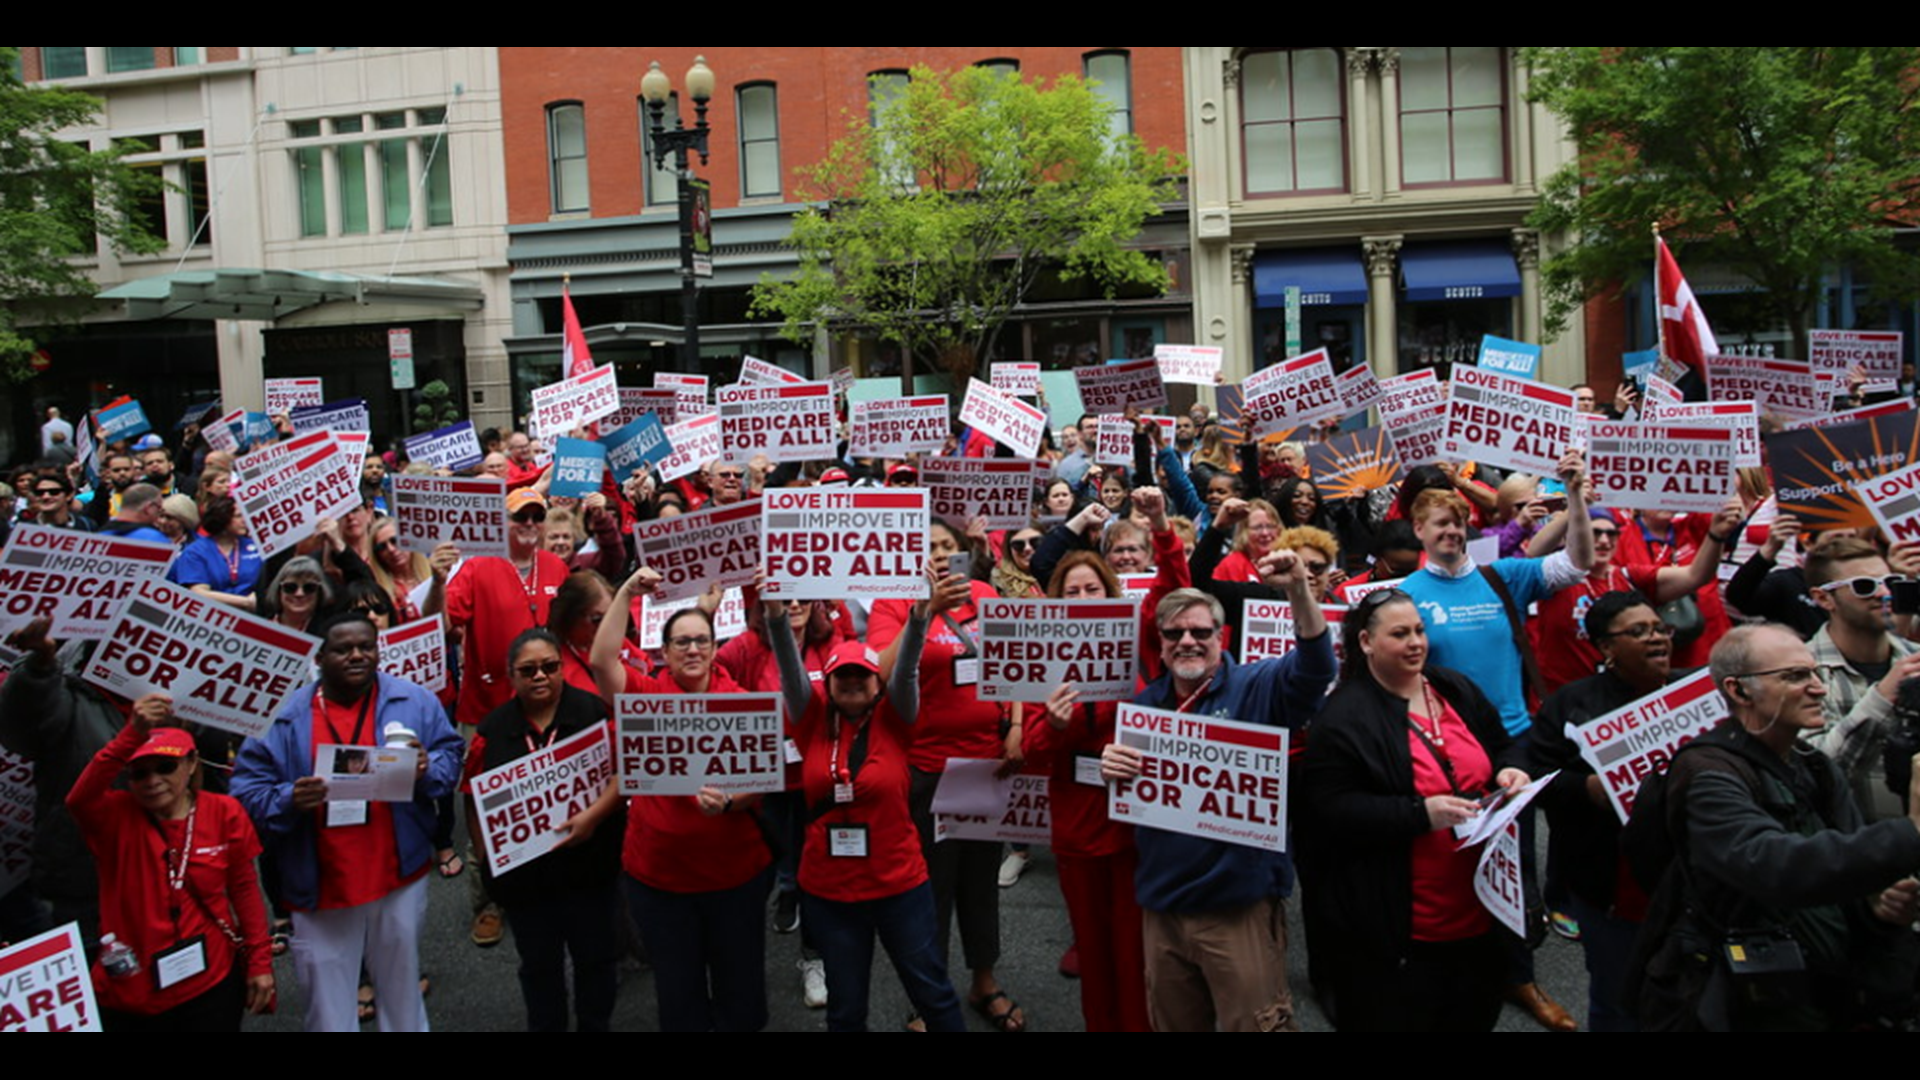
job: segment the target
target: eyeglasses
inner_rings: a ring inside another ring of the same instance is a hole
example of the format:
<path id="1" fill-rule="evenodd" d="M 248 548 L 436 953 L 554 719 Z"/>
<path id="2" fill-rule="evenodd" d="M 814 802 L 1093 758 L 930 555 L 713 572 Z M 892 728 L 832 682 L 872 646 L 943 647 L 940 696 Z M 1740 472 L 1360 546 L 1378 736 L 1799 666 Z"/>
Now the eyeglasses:
<path id="1" fill-rule="evenodd" d="M 133 764 L 127 770 L 127 775 L 130 780 L 137 782 L 144 781 L 153 776 L 172 776 L 178 771 L 183 762 L 177 758 L 158 758 L 147 764 Z"/>
<path id="2" fill-rule="evenodd" d="M 1182 627 L 1161 627 L 1158 632 L 1165 643 L 1171 645 L 1180 643 L 1190 636 L 1198 643 L 1204 644 L 1218 636 L 1219 632 L 1218 627 L 1202 627 L 1198 628 Z"/>
<path id="3" fill-rule="evenodd" d="M 514 674 L 523 679 L 531 679 L 537 676 L 544 676 L 551 677 L 559 673 L 562 669 L 562 662 L 557 659 L 542 662 L 517 665 L 513 670 Z"/>
<path id="4" fill-rule="evenodd" d="M 1890 591 L 1895 583 L 1903 579 L 1897 576 L 1878 577 L 1860 576 L 1818 586 L 1819 590 L 1830 593 L 1836 593 L 1842 589 L 1850 589 L 1854 596 L 1861 599 L 1870 599 L 1879 595 L 1883 589 Z"/>
<path id="5" fill-rule="evenodd" d="M 1803 687 L 1819 681 L 1819 674 L 1816 668 L 1808 666 L 1795 666 L 1786 668 L 1772 669 L 1756 672 L 1736 674 L 1732 678 L 1743 679 L 1754 679 L 1777 677 L 1783 684 L 1794 688 Z"/>
<path id="6" fill-rule="evenodd" d="M 686 652 L 704 650 L 714 645 L 714 640 L 711 636 L 699 635 L 674 637 L 668 641 L 669 646 L 678 651 Z"/>
<path id="7" fill-rule="evenodd" d="M 721 480 L 738 480 L 743 479 L 744 475 L 743 471 L 733 470 L 723 470 L 714 473 L 714 478 Z"/>
<path id="8" fill-rule="evenodd" d="M 1016 538 L 1008 541 L 1007 545 L 1009 552 L 1027 552 L 1033 550 L 1035 543 L 1033 540 Z"/>
<path id="9" fill-rule="evenodd" d="M 1637 641 L 1644 641 L 1653 637 L 1668 638 L 1674 637 L 1675 629 L 1664 622 L 1638 624 L 1608 633 L 1604 637 L 1611 638 L 1625 637 Z"/>
<path id="10" fill-rule="evenodd" d="M 520 511 L 513 516 L 512 520 L 517 524 L 543 524 L 547 516 L 544 509 L 533 508 Z"/>
<path id="11" fill-rule="evenodd" d="M 280 589 L 281 595 L 299 595 L 316 594 L 321 590 L 318 582 L 286 582 L 281 584 Z"/>

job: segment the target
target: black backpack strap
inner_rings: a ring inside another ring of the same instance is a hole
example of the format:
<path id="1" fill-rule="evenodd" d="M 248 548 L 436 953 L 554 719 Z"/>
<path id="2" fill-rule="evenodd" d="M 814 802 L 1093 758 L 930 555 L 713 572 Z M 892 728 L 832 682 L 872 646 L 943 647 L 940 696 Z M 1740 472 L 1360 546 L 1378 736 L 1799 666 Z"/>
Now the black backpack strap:
<path id="1" fill-rule="evenodd" d="M 1532 712 L 1545 684 L 1540 671 L 1530 636 L 1526 630 L 1525 618 L 1505 582 L 1491 566 L 1482 566 L 1477 570 L 1499 598 L 1507 616 L 1513 645 L 1522 660 L 1523 670 L 1523 693 L 1526 697 L 1528 712 Z"/>

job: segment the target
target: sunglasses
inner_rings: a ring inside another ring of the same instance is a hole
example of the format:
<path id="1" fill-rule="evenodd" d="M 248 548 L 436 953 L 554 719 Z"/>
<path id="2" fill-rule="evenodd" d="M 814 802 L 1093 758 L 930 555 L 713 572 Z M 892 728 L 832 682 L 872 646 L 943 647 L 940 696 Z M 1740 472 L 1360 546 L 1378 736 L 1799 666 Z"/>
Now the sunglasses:
<path id="1" fill-rule="evenodd" d="M 562 662 L 556 659 L 543 662 L 518 665 L 513 669 L 515 674 L 524 679 L 529 679 L 543 675 L 551 678 L 562 670 Z"/>
<path id="2" fill-rule="evenodd" d="M 1895 583 L 1904 579 L 1897 576 L 1879 577 L 1862 576 L 1828 583 L 1817 587 L 1823 592 L 1834 593 L 1847 588 L 1856 597 L 1862 599 L 1870 599 L 1878 596 L 1883 589 L 1890 591 Z"/>
<path id="3" fill-rule="evenodd" d="M 544 524 L 547 516 L 545 511 L 536 508 L 522 511 L 513 515 L 512 520 L 517 524 Z"/>
<path id="4" fill-rule="evenodd" d="M 1190 636 L 1198 643 L 1205 643 L 1219 635 L 1219 627 L 1185 628 L 1171 628 L 1163 627 L 1158 630 L 1162 640 L 1169 645 L 1178 644 Z"/>
<path id="5" fill-rule="evenodd" d="M 281 595 L 298 595 L 317 594 L 320 590 L 319 584 L 314 582 L 285 582 L 280 587 Z"/>
<path id="6" fill-rule="evenodd" d="M 58 497 L 68 495 L 68 490 L 64 488 L 36 488 L 34 494 L 38 497 Z"/>
<path id="7" fill-rule="evenodd" d="M 1032 550 L 1035 546 L 1035 541 L 1028 539 L 1012 539 L 1007 542 L 1008 550 L 1012 552 L 1027 552 Z"/>
<path id="8" fill-rule="evenodd" d="M 1605 635 L 1610 638 L 1626 638 L 1637 641 L 1644 641 L 1654 637 L 1669 638 L 1674 636 L 1674 628 L 1662 622 L 1641 624 L 1625 628 Z"/>
<path id="9" fill-rule="evenodd" d="M 181 758 L 159 758 L 147 764 L 134 764 L 127 769 L 127 775 L 130 780 L 137 782 L 144 781 L 155 775 L 165 777 L 174 775 L 183 763 Z"/>

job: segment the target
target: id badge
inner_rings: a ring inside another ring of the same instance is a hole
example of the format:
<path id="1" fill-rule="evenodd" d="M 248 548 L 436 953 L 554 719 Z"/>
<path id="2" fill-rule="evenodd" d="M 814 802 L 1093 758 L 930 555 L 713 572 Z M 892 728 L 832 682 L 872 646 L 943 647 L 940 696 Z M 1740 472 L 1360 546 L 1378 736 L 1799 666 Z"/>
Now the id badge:
<path id="1" fill-rule="evenodd" d="M 153 968 L 157 990 L 164 991 L 198 976 L 208 970 L 205 936 L 197 936 L 156 954 L 153 959 Z"/>
<path id="2" fill-rule="evenodd" d="M 802 764 L 803 758 L 798 743 L 792 739 L 785 739 L 783 743 L 784 760 L 787 765 Z"/>
<path id="3" fill-rule="evenodd" d="M 1081 785 L 1103 788 L 1108 786 L 1102 776 L 1100 755 L 1077 754 L 1075 760 L 1075 782 Z"/>
<path id="4" fill-rule="evenodd" d="M 980 661 L 978 657 L 957 657 L 953 663 L 953 683 L 955 687 L 969 687 L 977 685 L 979 681 Z"/>
<path id="5" fill-rule="evenodd" d="M 855 792 L 854 785 L 850 783 L 835 783 L 834 788 L 834 800 L 837 805 L 849 805 L 855 801 Z"/>
<path id="6" fill-rule="evenodd" d="M 869 854 L 869 831 L 866 825 L 829 825 L 828 832 L 830 855 L 834 858 L 867 858 Z"/>
<path id="7" fill-rule="evenodd" d="M 326 828 L 352 827 L 366 825 L 370 818 L 369 804 L 365 801 L 328 802 Z"/>

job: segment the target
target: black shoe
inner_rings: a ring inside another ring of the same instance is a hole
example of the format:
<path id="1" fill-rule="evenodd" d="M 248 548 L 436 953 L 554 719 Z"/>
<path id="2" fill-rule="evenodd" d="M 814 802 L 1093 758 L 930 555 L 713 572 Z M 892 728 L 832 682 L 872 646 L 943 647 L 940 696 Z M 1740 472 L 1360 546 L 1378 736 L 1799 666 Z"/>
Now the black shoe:
<path id="1" fill-rule="evenodd" d="M 797 890 L 786 890 L 778 893 L 774 921 L 774 929 L 776 933 L 784 935 L 794 933 L 799 929 L 801 920 Z"/>

